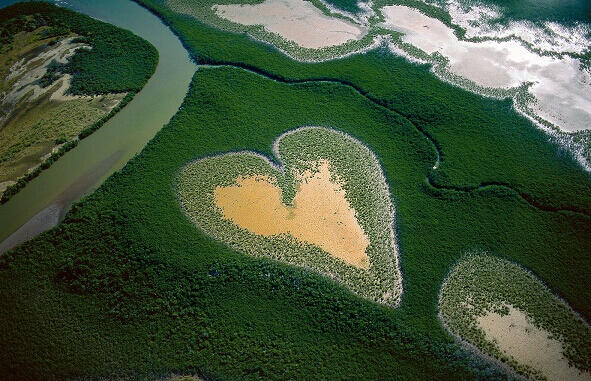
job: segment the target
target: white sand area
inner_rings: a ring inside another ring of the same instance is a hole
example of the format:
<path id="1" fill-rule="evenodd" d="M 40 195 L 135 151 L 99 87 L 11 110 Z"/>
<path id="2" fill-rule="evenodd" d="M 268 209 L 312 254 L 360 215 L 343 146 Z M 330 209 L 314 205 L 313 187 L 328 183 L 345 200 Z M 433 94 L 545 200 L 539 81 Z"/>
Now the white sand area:
<path id="1" fill-rule="evenodd" d="M 576 367 L 569 367 L 568 361 L 563 354 L 564 349 L 561 342 L 551 337 L 548 332 L 533 325 L 526 315 L 516 308 L 509 306 L 509 314 L 504 316 L 490 311 L 484 316 L 478 317 L 478 326 L 484 331 L 488 341 L 494 341 L 503 353 L 512 357 L 519 363 L 540 371 L 548 380 L 591 380 L 591 374 L 579 371 Z"/>

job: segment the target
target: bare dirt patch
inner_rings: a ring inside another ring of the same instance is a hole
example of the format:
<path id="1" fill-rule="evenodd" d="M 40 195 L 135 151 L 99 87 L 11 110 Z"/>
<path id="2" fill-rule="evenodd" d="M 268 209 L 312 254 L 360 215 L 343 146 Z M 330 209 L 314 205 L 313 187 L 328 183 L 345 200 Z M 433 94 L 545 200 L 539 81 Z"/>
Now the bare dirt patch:
<path id="1" fill-rule="evenodd" d="M 591 380 L 591 374 L 581 371 L 574 367 L 569 366 L 568 360 L 563 355 L 564 351 L 563 344 L 559 341 L 552 338 L 548 332 L 535 326 L 524 313 L 509 305 L 509 314 L 503 315 L 493 312 L 489 312 L 485 315 L 477 318 L 478 325 L 485 333 L 488 340 L 495 342 L 504 354 L 511 356 L 521 364 L 527 365 L 539 371 L 550 380 Z"/>
<path id="2" fill-rule="evenodd" d="M 238 177 L 234 186 L 216 187 L 214 192 L 216 205 L 222 209 L 224 218 L 232 220 L 235 224 L 255 234 L 269 236 L 289 234 L 300 241 L 318 246 L 333 256 L 359 268 L 367 269 L 370 263 L 366 251 L 370 241 L 357 221 L 354 210 L 345 198 L 345 192 L 339 183 L 334 181 L 328 161 L 323 161 L 318 164 L 318 171 L 313 173 L 310 169 L 299 176 L 300 183 L 293 201 L 293 207 L 283 204 L 280 189 L 272 178 L 265 176 Z"/>

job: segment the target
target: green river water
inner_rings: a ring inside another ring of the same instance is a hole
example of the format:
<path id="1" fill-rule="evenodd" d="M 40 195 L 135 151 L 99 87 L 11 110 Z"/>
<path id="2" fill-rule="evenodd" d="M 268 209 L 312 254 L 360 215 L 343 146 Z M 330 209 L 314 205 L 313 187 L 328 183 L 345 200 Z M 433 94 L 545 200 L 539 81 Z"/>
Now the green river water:
<path id="1" fill-rule="evenodd" d="M 106 123 L 103 127 L 85 139 L 74 149 L 66 154 L 5 204 L 0 207 L 0 253 L 58 224 L 73 202 L 97 188 L 107 177 L 124 166 L 127 161 L 140 151 L 145 145 L 177 111 L 182 102 L 196 68 L 180 41 L 156 16 L 130 0 L 75 0 L 53 2 L 131 31 L 153 44 L 159 52 L 159 62 L 155 73 L 146 85 L 127 106 Z M 0 1 L 1 8 L 16 1 Z"/>

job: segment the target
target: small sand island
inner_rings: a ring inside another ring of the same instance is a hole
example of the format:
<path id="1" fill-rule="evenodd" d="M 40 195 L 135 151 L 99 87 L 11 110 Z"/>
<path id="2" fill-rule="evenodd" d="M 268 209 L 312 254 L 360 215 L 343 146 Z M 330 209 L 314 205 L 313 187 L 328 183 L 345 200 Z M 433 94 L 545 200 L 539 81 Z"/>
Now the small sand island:
<path id="1" fill-rule="evenodd" d="M 370 263 L 366 251 L 369 241 L 363 230 L 359 225 L 355 213 L 348 202 L 340 183 L 332 180 L 328 160 L 317 163 L 318 172 L 314 173 L 310 169 L 299 176 L 299 186 L 293 201 L 293 206 L 284 205 L 281 198 L 281 190 L 274 179 L 264 176 L 239 177 L 234 185 L 226 187 L 216 187 L 215 192 L 216 205 L 222 209 L 225 218 L 229 219 L 239 226 L 245 228 L 255 234 L 270 236 L 287 233 L 302 242 L 316 245 L 337 258 L 356 267 L 367 269 Z"/>

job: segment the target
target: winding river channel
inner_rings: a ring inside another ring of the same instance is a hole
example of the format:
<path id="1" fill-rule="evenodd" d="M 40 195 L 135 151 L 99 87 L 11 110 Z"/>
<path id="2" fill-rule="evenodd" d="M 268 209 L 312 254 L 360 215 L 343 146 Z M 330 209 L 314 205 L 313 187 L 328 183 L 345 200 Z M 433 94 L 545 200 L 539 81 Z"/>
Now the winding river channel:
<path id="1" fill-rule="evenodd" d="M 145 145 L 177 111 L 183 101 L 196 68 L 180 41 L 156 16 L 130 0 L 54 0 L 57 5 L 64 6 L 131 31 L 153 44 L 159 52 L 159 62 L 155 73 L 146 85 L 128 105 L 97 131 L 82 141 L 75 149 L 71 150 L 0 208 L 0 253 L 7 250 L 58 224 L 64 216 L 73 202 L 92 192 L 110 175 L 123 167 L 128 160 L 141 151 Z M 17 2 L 0 0 L 0 8 Z"/>

